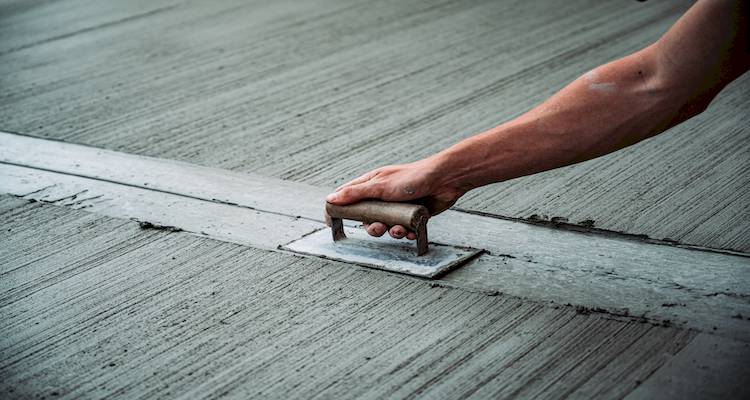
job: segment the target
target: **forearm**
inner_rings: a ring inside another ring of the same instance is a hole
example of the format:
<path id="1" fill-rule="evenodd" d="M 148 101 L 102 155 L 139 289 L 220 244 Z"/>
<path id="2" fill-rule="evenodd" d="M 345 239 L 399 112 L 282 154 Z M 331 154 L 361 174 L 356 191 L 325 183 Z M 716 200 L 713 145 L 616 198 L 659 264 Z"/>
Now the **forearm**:
<path id="1" fill-rule="evenodd" d="M 435 175 L 443 184 L 465 191 L 484 185 L 552 169 L 597 157 L 617 150 L 659 133 L 701 112 L 723 87 L 747 70 L 749 62 L 747 46 L 747 2 L 711 0 L 699 2 L 656 43 L 634 54 L 597 68 L 583 75 L 543 103 L 517 119 L 465 140 L 429 159 Z"/>
<path id="2" fill-rule="evenodd" d="M 596 157 L 625 147 L 668 127 L 680 109 L 673 101 L 674 94 L 662 86 L 647 54 L 650 48 L 623 59 L 603 66 L 586 73 L 540 105 L 516 119 L 454 145 L 433 157 L 440 174 L 449 184 L 467 190 L 480 186 L 556 168 Z"/>

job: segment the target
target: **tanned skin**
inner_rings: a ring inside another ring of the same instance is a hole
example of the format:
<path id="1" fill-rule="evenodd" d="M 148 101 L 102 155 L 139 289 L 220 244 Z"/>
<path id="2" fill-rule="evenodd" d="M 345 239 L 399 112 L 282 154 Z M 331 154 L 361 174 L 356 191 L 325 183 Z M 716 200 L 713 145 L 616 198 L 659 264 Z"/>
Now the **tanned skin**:
<path id="1" fill-rule="evenodd" d="M 750 42 L 748 38 L 749 0 L 699 0 L 655 43 L 635 53 L 596 68 L 584 74 L 541 104 L 521 116 L 475 136 L 466 139 L 430 157 L 408 164 L 385 166 L 369 172 L 343 185 L 326 198 L 329 203 L 344 205 L 367 199 L 381 199 L 387 201 L 407 201 L 423 199 L 433 215 L 448 209 L 466 192 L 478 187 L 573 164 L 608 154 L 658 134 L 704 111 L 713 98 L 727 85 L 750 68 Z M 378 222 L 365 226 L 372 236 L 382 236 L 387 230 L 393 238 L 415 239 L 414 233 L 399 225 L 389 227 Z"/>

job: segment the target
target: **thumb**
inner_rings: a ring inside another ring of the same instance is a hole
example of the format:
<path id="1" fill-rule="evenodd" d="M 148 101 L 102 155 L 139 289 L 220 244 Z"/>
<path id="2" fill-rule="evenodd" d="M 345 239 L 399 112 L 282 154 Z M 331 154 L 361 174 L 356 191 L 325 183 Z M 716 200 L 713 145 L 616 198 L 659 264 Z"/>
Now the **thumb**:
<path id="1" fill-rule="evenodd" d="M 335 192 L 330 194 L 326 198 L 327 202 L 338 205 L 344 205 L 354 203 L 367 198 L 377 198 L 377 194 L 375 193 L 374 186 L 370 183 L 366 182 L 349 186 L 346 186 Z"/>
<path id="2" fill-rule="evenodd" d="M 450 208 L 457 200 L 452 199 L 448 199 L 448 200 L 435 197 L 436 196 L 429 196 L 424 198 L 422 202 L 427 208 L 432 216 L 436 215 Z"/>

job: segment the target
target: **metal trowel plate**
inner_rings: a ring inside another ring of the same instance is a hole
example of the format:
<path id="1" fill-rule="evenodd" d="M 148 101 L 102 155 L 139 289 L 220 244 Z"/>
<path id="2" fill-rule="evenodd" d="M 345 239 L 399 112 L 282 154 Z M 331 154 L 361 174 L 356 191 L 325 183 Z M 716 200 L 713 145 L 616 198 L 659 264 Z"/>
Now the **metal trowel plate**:
<path id="1" fill-rule="evenodd" d="M 362 229 L 346 227 L 345 231 L 347 238 L 339 241 L 333 242 L 330 229 L 322 229 L 281 247 L 283 249 L 298 253 L 357 264 L 364 266 L 423 277 L 432 278 L 444 273 L 462 264 L 481 253 L 484 250 L 433 243 L 429 243 L 429 253 L 417 257 L 415 243 L 411 241 L 394 239 L 385 235 L 379 238 L 373 237 L 368 234 Z"/>

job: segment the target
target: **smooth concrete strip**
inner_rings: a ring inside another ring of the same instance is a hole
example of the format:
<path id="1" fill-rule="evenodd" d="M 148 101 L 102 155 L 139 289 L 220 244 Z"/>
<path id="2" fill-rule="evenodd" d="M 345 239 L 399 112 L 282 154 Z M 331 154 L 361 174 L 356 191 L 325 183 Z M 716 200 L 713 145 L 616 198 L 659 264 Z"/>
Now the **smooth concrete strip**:
<path id="1" fill-rule="evenodd" d="M 105 181 L 4 164 L 0 164 L 0 192 L 102 214 L 118 218 L 135 219 L 142 222 L 142 227 L 152 229 L 182 230 L 202 236 L 264 249 L 272 249 L 323 227 L 321 223 L 293 217 L 267 213 L 240 207 L 194 199 L 151 190 L 117 184 Z"/>
<path id="2" fill-rule="evenodd" d="M 163 159 L 159 159 L 100 149 L 92 147 L 30 137 L 0 131 L 0 162 L 98 179 L 128 185 L 230 204 L 237 204 L 263 211 L 282 213 L 286 215 L 300 216 L 323 221 L 322 203 L 329 189 L 250 174 L 245 174 Z"/>
<path id="3" fill-rule="evenodd" d="M 432 239 L 444 243 L 487 249 L 498 258 L 482 257 L 450 273 L 445 279 L 462 286 L 492 290 L 524 297 L 539 298 L 560 303 L 569 303 L 602 309 L 614 314 L 646 317 L 677 323 L 688 321 L 690 326 L 709 332 L 716 332 L 750 340 L 750 257 L 647 243 L 620 238 L 562 230 L 456 212 L 452 212 L 431 222 Z"/>
<path id="4" fill-rule="evenodd" d="M 632 316 L 689 326 L 701 330 L 750 341 L 750 257 L 645 243 L 621 238 L 561 230 L 449 210 L 430 222 L 430 236 L 436 242 L 484 249 L 491 252 L 441 278 L 445 283 L 474 290 L 495 291 L 540 301 L 551 301 L 585 306 L 581 312 L 603 312 L 618 316 Z M 238 174 L 222 170 L 9 134 L 0 134 L 0 161 L 11 164 L 2 169 L 0 190 L 28 198 L 53 202 L 125 218 L 134 218 L 177 227 L 218 239 L 265 248 L 273 248 L 322 227 L 322 206 L 327 189 L 253 175 Z"/>

